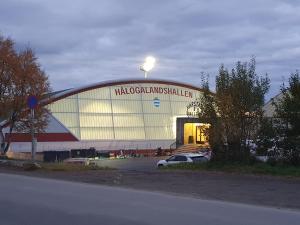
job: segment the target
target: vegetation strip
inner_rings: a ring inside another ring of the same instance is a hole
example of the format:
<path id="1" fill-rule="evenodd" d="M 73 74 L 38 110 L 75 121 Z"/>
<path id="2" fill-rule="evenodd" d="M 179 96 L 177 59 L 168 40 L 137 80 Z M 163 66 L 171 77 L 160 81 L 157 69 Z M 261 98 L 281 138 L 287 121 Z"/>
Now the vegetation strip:
<path id="1" fill-rule="evenodd" d="M 236 163 L 230 164 L 226 164 L 210 162 L 205 164 L 182 164 L 172 165 L 161 169 L 166 170 L 178 170 L 211 171 L 228 172 L 233 173 L 250 174 L 263 175 L 282 176 L 293 177 L 300 177 L 300 167 L 294 166 L 289 166 L 285 165 L 279 166 L 280 165 L 273 166 L 269 164 L 265 163 L 257 163 L 253 165 L 247 165 Z"/>

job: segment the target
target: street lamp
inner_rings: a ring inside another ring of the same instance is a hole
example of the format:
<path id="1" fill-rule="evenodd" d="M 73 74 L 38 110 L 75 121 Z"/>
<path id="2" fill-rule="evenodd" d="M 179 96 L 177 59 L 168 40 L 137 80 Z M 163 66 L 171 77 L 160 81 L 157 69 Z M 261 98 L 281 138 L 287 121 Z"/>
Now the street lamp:
<path id="1" fill-rule="evenodd" d="M 154 68 L 154 67 L 156 60 L 154 57 L 150 56 L 148 56 L 147 58 L 146 56 L 145 62 L 141 65 L 140 70 L 144 71 L 145 80 L 147 77 L 147 73 Z"/>

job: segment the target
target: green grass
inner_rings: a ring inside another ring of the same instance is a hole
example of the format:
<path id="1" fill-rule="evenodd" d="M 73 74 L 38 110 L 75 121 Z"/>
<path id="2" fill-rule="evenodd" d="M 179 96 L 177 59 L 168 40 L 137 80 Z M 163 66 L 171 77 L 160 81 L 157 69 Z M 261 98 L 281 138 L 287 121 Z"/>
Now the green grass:
<path id="1" fill-rule="evenodd" d="M 235 163 L 225 163 L 225 164 L 213 162 L 207 162 L 209 163 L 197 164 L 179 164 L 166 167 L 163 169 L 170 170 L 184 170 L 207 171 L 217 171 L 233 173 L 250 174 L 270 175 L 275 176 L 300 177 L 300 167 L 283 165 L 279 165 L 273 166 L 266 163 L 256 163 L 252 165 L 246 165 Z"/>

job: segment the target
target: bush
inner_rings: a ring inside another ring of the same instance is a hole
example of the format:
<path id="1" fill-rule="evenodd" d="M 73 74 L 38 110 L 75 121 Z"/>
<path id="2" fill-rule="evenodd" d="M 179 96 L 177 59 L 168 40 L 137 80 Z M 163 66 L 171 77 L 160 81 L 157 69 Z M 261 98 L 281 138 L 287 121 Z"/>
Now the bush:
<path id="1" fill-rule="evenodd" d="M 272 157 L 269 157 L 266 163 L 271 166 L 276 166 L 277 162 L 276 158 Z"/>

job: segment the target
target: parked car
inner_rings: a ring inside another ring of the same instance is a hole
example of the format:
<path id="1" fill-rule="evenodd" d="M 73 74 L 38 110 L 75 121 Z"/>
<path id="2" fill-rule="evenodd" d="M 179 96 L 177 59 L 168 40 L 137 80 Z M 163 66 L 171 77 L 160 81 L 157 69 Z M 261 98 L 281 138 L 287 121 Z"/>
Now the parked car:
<path id="1" fill-rule="evenodd" d="M 212 154 L 212 150 L 209 148 L 204 148 L 197 152 L 197 153 L 201 154 L 207 158 L 209 161 L 211 158 Z"/>
<path id="2" fill-rule="evenodd" d="M 159 160 L 157 164 L 157 167 L 167 166 L 182 163 L 200 163 L 207 162 L 208 160 L 203 154 L 195 153 L 182 153 L 184 154 L 180 154 L 174 155 L 167 159 L 163 160 Z"/>

